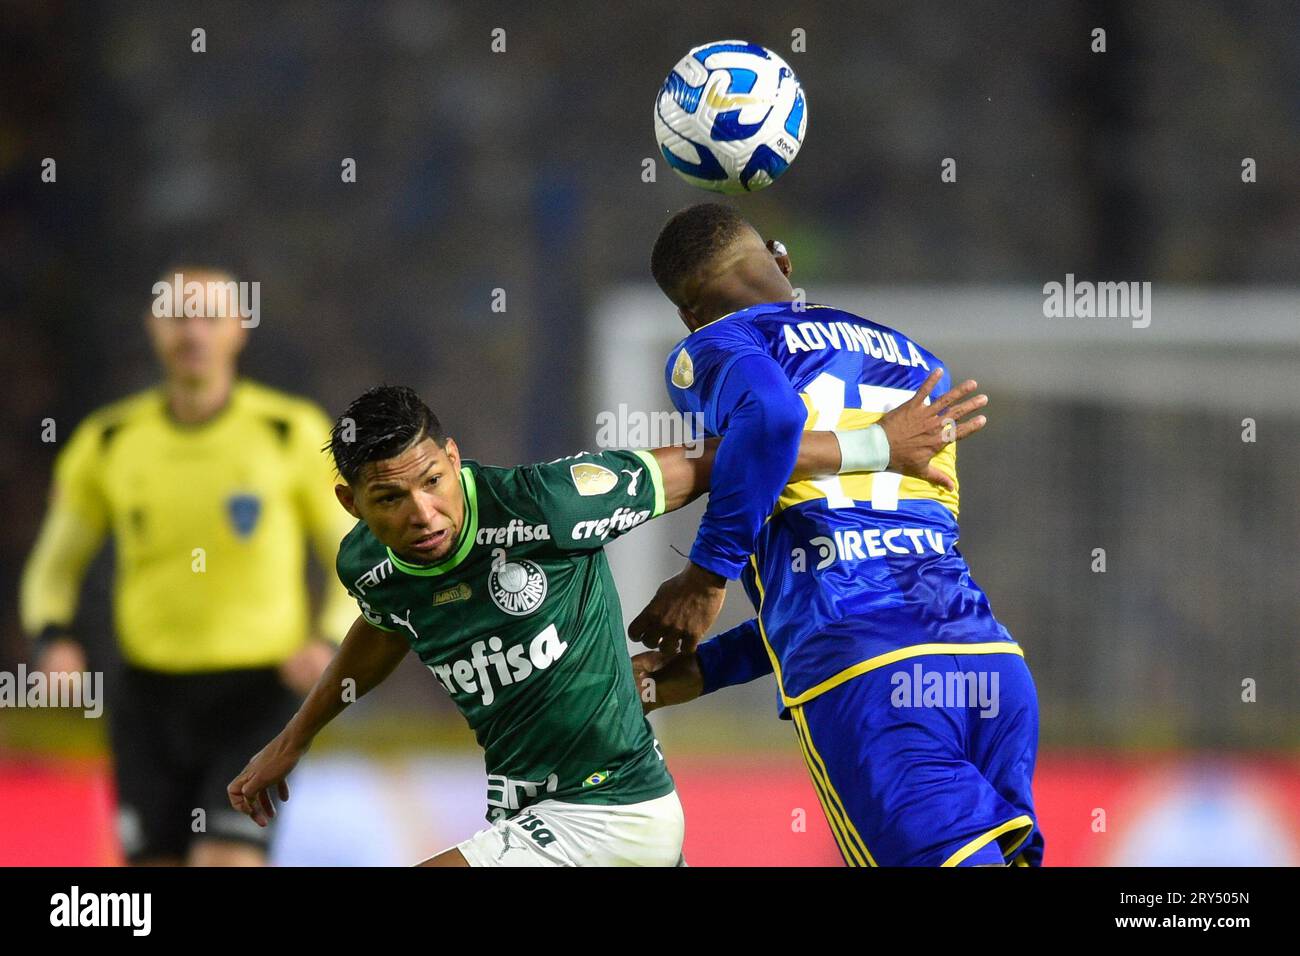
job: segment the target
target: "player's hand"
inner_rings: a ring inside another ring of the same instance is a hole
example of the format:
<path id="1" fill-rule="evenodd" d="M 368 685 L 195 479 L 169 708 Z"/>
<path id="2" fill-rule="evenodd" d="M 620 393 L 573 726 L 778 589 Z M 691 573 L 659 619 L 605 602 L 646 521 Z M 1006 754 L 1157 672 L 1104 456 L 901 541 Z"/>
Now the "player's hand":
<path id="1" fill-rule="evenodd" d="M 654 650 L 635 655 L 632 660 L 633 671 L 644 712 L 648 713 L 661 707 L 683 703 L 701 696 L 703 689 L 703 681 L 696 652 L 684 653 L 669 657 L 661 651 Z"/>
<path id="2" fill-rule="evenodd" d="M 888 470 L 928 481 L 951 491 L 955 490 L 954 481 L 929 463 L 946 445 L 963 439 L 983 428 L 988 423 L 985 415 L 978 415 L 964 422 L 960 420 L 986 405 L 989 399 L 984 393 L 967 398 L 978 386 L 974 380 L 966 380 L 927 405 L 923 404 L 942 376 L 944 370 L 938 367 L 928 377 L 911 399 L 885 415 L 879 422 L 888 437 L 891 457 Z"/>
<path id="3" fill-rule="evenodd" d="M 244 769 L 226 788 L 231 807 L 250 816 L 258 826 L 265 827 L 276 814 L 270 790 L 274 787 L 281 801 L 289 800 L 289 789 L 286 778 L 307 750 L 295 744 L 282 732 L 255 756 Z"/>
<path id="4" fill-rule="evenodd" d="M 322 640 L 315 639 L 308 642 L 294 654 L 280 665 L 278 671 L 282 682 L 300 697 L 305 697 L 319 679 L 332 660 L 336 649 L 331 645 Z"/>
<path id="5" fill-rule="evenodd" d="M 711 627 L 725 601 L 726 579 L 689 562 L 683 571 L 663 582 L 654 597 L 628 627 L 628 638 L 652 648 L 656 648 L 668 655 L 691 652 Z"/>
<path id="6" fill-rule="evenodd" d="M 36 669 L 47 674 L 68 673 L 80 673 L 86 671 L 86 657 L 82 645 L 74 639 L 61 637 L 51 642 L 42 649 L 35 663 Z"/>

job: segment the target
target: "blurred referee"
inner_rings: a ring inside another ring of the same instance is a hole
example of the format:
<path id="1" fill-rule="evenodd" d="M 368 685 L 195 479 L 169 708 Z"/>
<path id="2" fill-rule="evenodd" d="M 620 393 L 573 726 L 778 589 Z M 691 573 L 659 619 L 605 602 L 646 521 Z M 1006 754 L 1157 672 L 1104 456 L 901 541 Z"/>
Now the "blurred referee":
<path id="1" fill-rule="evenodd" d="M 162 370 L 162 384 L 97 410 L 76 429 L 56 460 L 51 504 L 24 573 L 21 590 L 22 626 L 35 641 L 34 664 L 44 671 L 85 671 L 84 649 L 71 629 L 86 568 L 110 533 L 115 543 L 114 620 L 125 667 L 105 692 L 119 804 L 118 832 L 128 861 L 137 865 L 265 865 L 268 832 L 229 807 L 225 786 L 290 717 L 355 619 L 355 607 L 330 572 L 317 631 L 311 632 L 306 569 L 307 540 L 331 573 L 339 542 L 354 522 L 334 503 L 332 466 L 321 450 L 333 424 L 316 405 L 237 377 L 236 361 L 248 335 L 235 297 L 215 295 L 213 283 L 233 283 L 230 274 L 191 266 L 165 274 L 177 302 L 198 282 L 206 291 L 192 297 L 189 317 L 147 315 L 146 324 Z"/>

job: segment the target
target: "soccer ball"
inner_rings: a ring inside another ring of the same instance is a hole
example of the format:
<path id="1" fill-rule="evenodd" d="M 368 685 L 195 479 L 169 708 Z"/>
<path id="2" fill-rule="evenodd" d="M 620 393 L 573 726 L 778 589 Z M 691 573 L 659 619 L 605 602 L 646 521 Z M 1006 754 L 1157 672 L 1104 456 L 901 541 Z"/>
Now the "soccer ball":
<path id="1" fill-rule="evenodd" d="M 730 194 L 755 191 L 773 183 L 796 157 L 804 138 L 808 120 L 807 103 L 797 77 L 783 59 L 760 45 L 734 39 L 706 44 L 692 49 L 669 73 L 656 99 L 654 118 L 656 138 L 665 160 L 684 180 L 698 187 Z"/>

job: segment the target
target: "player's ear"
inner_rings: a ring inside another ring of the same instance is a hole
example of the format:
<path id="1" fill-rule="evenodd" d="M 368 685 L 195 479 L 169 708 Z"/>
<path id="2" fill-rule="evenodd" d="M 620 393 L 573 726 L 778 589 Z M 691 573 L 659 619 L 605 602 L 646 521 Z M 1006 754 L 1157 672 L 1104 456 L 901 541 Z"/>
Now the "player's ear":
<path id="1" fill-rule="evenodd" d="M 340 483 L 335 485 L 334 489 L 336 497 L 345 510 L 354 517 L 359 519 L 362 518 L 356 508 L 355 498 L 352 490 L 350 486 L 344 483 Z"/>
<path id="2" fill-rule="evenodd" d="M 792 264 L 787 250 L 783 243 L 778 240 L 773 239 L 767 241 L 766 246 L 773 257 L 783 275 L 788 279 L 792 272 Z"/>
<path id="3" fill-rule="evenodd" d="M 447 436 L 443 449 L 451 462 L 454 471 L 459 472 L 461 465 L 461 455 L 454 439 Z"/>

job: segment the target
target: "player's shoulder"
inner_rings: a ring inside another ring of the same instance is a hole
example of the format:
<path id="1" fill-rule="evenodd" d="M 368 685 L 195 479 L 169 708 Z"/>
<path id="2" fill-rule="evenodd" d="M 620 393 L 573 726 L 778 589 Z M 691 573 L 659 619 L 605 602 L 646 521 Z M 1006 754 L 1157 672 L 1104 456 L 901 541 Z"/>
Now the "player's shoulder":
<path id="1" fill-rule="evenodd" d="M 491 523 L 513 517 L 533 519 L 539 510 L 533 504 L 541 496 L 541 484 L 533 473 L 530 465 L 508 466 L 486 465 L 476 460 L 466 458 L 461 461 L 461 478 L 467 501 L 479 521 Z"/>
<path id="2" fill-rule="evenodd" d="M 741 355 L 768 352 L 764 330 L 755 320 L 771 310 L 772 306 L 742 310 L 729 314 L 700 327 L 677 342 L 669 352 L 665 373 L 669 385 L 688 391 L 698 383 L 706 381 Z"/>
<path id="3" fill-rule="evenodd" d="M 381 566 L 386 565 L 391 572 L 390 558 L 385 547 L 371 532 L 364 521 L 358 520 L 351 530 L 344 537 L 340 543 L 336 559 L 336 568 L 341 582 L 351 590 L 358 590 L 358 584 L 364 591 L 364 582 L 360 580 L 369 572 L 376 572 L 376 583 L 386 577 Z"/>
<path id="4" fill-rule="evenodd" d="M 556 459 L 508 468 L 479 467 L 480 486 L 486 486 L 501 504 L 511 511 L 523 513 L 528 510 L 526 502 L 550 502 L 571 497 L 588 497 L 607 493 L 617 486 L 621 469 L 644 467 L 644 453 L 626 449 L 604 449 L 595 451 L 583 451 Z"/>
<path id="5" fill-rule="evenodd" d="M 824 324 L 840 321 L 846 321 L 869 326 L 878 331 L 911 341 L 915 341 L 903 331 L 888 325 L 872 317 L 830 305 L 809 303 L 800 314 L 805 320 Z"/>
<path id="6" fill-rule="evenodd" d="M 571 459 L 560 459 L 544 462 L 535 462 L 512 466 L 491 466 L 468 460 L 464 463 L 474 478 L 479 502 L 489 498 L 509 510 L 518 511 L 530 500 L 540 498 L 545 492 L 546 478 L 563 462 L 579 458 L 573 455 Z"/>
<path id="7" fill-rule="evenodd" d="M 739 310 L 712 321 L 694 330 L 678 342 L 678 346 L 702 353 L 705 349 L 723 349 L 750 344 L 758 344 L 761 340 L 759 320 L 775 311 L 776 306 L 768 305 Z"/>
<path id="8" fill-rule="evenodd" d="M 509 466 L 487 465 L 475 459 L 462 458 L 461 462 L 462 470 L 472 477 L 477 487 L 495 487 L 513 480 L 515 476 L 522 466 Z"/>
<path id="9" fill-rule="evenodd" d="M 506 466 L 486 465 L 474 459 L 464 458 L 461 463 L 461 472 L 466 493 L 472 495 L 477 506 L 489 499 L 508 501 L 519 493 L 524 466 Z"/>
<path id="10" fill-rule="evenodd" d="M 907 361 L 902 364 L 918 367 L 914 357 L 918 354 L 923 357 L 924 364 L 918 366 L 922 369 L 932 369 L 942 363 L 937 355 L 925 347 L 908 333 L 872 318 L 830 305 L 809 303 L 802 312 L 804 319 L 823 329 L 828 329 L 822 337 L 829 340 L 835 337 L 835 323 L 844 322 L 868 327 L 880 335 L 889 339 L 888 354 L 902 355 L 906 352 Z"/>

